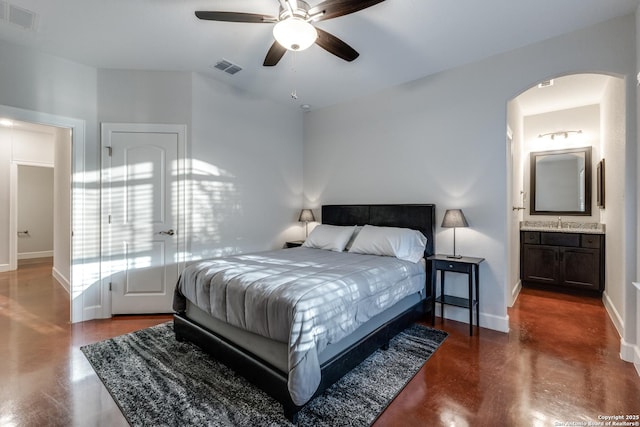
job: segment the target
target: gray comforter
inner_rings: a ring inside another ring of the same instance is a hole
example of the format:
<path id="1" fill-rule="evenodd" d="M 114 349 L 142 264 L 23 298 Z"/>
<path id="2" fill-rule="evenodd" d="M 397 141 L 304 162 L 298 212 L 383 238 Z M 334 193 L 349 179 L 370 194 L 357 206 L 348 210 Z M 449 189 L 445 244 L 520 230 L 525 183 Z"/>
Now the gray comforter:
<path id="1" fill-rule="evenodd" d="M 423 291 L 425 283 L 425 272 L 422 263 L 415 264 L 390 257 L 342 253 L 304 247 L 233 256 L 197 262 L 185 268 L 178 282 L 173 308 L 178 312 L 184 311 L 187 299 L 219 320 L 289 345 L 289 361 L 288 386 L 293 402 L 298 405 L 306 403 L 314 394 L 320 382 L 320 370 L 318 355 L 328 344 L 336 342 L 352 332 L 360 325 L 408 295 Z"/>

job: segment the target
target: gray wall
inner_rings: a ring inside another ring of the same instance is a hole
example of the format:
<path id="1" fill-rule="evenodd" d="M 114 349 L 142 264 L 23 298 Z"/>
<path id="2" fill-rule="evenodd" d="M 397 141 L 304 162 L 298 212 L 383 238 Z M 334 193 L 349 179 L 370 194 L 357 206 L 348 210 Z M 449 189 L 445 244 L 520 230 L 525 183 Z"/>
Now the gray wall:
<path id="1" fill-rule="evenodd" d="M 478 62 L 434 75 L 347 103 L 309 113 L 305 118 L 305 197 L 309 204 L 352 202 L 429 202 L 438 204 L 438 222 L 446 208 L 463 208 L 471 228 L 458 230 L 457 247 L 461 253 L 485 257 L 486 261 L 481 267 L 481 324 L 502 331 L 508 330 L 507 301 L 507 187 L 505 138 L 508 101 L 537 82 L 560 75 L 596 71 L 635 77 L 635 18 L 627 16 Z M 437 229 L 437 252 L 452 253 L 452 231 Z M 628 99 L 635 99 L 634 82 L 628 81 L 626 91 Z M 465 310 L 449 309 L 450 316 L 464 320 Z M 635 159 L 635 139 L 629 149 Z M 454 279 L 448 283 L 463 290 Z M 624 249 L 635 255 L 635 246 Z M 635 118 L 635 106 L 631 106 L 631 115 Z M 460 277 L 457 282 L 463 284 L 464 278 Z M 626 126 L 634 127 L 635 120 Z"/>
<path id="2" fill-rule="evenodd" d="M 43 167 L 20 165 L 18 169 L 18 214 L 17 221 L 18 231 L 29 231 L 28 235 L 18 237 L 18 259 L 38 257 L 38 255 L 53 256 L 53 210 L 54 188 L 53 183 L 54 169 L 50 167 Z"/>

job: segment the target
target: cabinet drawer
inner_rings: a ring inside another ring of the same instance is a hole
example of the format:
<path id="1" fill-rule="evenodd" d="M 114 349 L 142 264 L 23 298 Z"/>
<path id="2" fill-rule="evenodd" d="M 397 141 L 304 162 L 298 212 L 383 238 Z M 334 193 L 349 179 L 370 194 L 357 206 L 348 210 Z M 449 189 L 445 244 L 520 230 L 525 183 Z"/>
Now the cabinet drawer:
<path id="1" fill-rule="evenodd" d="M 467 273 L 471 272 L 471 265 L 464 263 L 459 263 L 455 261 L 442 260 L 438 260 L 433 262 L 435 263 L 434 267 L 439 270 L 450 271 L 454 272 Z"/>
<path id="2" fill-rule="evenodd" d="M 540 232 L 525 231 L 523 234 L 524 234 L 523 241 L 523 243 L 528 244 L 540 244 Z"/>
<path id="3" fill-rule="evenodd" d="M 582 236 L 582 245 L 580 246 L 587 248 L 600 248 L 600 236 L 598 235 L 593 235 L 585 234 L 583 235 Z"/>
<path id="4" fill-rule="evenodd" d="M 567 233 L 546 232 L 542 232 L 540 238 L 541 236 L 541 244 L 546 245 L 558 246 L 571 247 L 580 247 L 580 240 L 581 234 Z"/>

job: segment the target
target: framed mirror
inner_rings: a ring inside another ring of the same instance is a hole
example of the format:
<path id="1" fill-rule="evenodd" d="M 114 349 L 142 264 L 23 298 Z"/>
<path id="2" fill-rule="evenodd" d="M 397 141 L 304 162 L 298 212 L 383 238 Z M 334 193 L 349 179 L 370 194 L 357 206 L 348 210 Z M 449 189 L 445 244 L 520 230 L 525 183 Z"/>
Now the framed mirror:
<path id="1" fill-rule="evenodd" d="M 531 198 L 530 215 L 591 215 L 591 147 L 582 148 L 548 151 L 530 153 L 530 174 Z"/>

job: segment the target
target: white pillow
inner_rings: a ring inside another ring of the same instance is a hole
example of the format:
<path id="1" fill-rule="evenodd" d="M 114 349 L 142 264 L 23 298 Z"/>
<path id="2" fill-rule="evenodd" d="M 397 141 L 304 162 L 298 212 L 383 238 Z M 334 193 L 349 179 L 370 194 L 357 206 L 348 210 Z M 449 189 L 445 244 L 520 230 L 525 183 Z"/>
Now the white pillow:
<path id="1" fill-rule="evenodd" d="M 416 263 L 423 258 L 427 239 L 421 232 L 407 228 L 385 227 L 381 227 L 365 225 L 359 233 L 348 252 L 355 253 L 388 256 L 394 256 L 400 259 L 410 261 Z"/>
<path id="2" fill-rule="evenodd" d="M 349 240 L 344 250 L 347 251 L 350 249 L 357 236 L 363 227 L 361 226 L 357 226 L 356 224 L 354 231 Z"/>
<path id="3" fill-rule="evenodd" d="M 311 232 L 302 246 L 306 247 L 331 250 L 333 251 L 342 252 L 352 235 L 355 229 L 355 226 L 337 226 L 322 224 L 318 224 Z"/>

